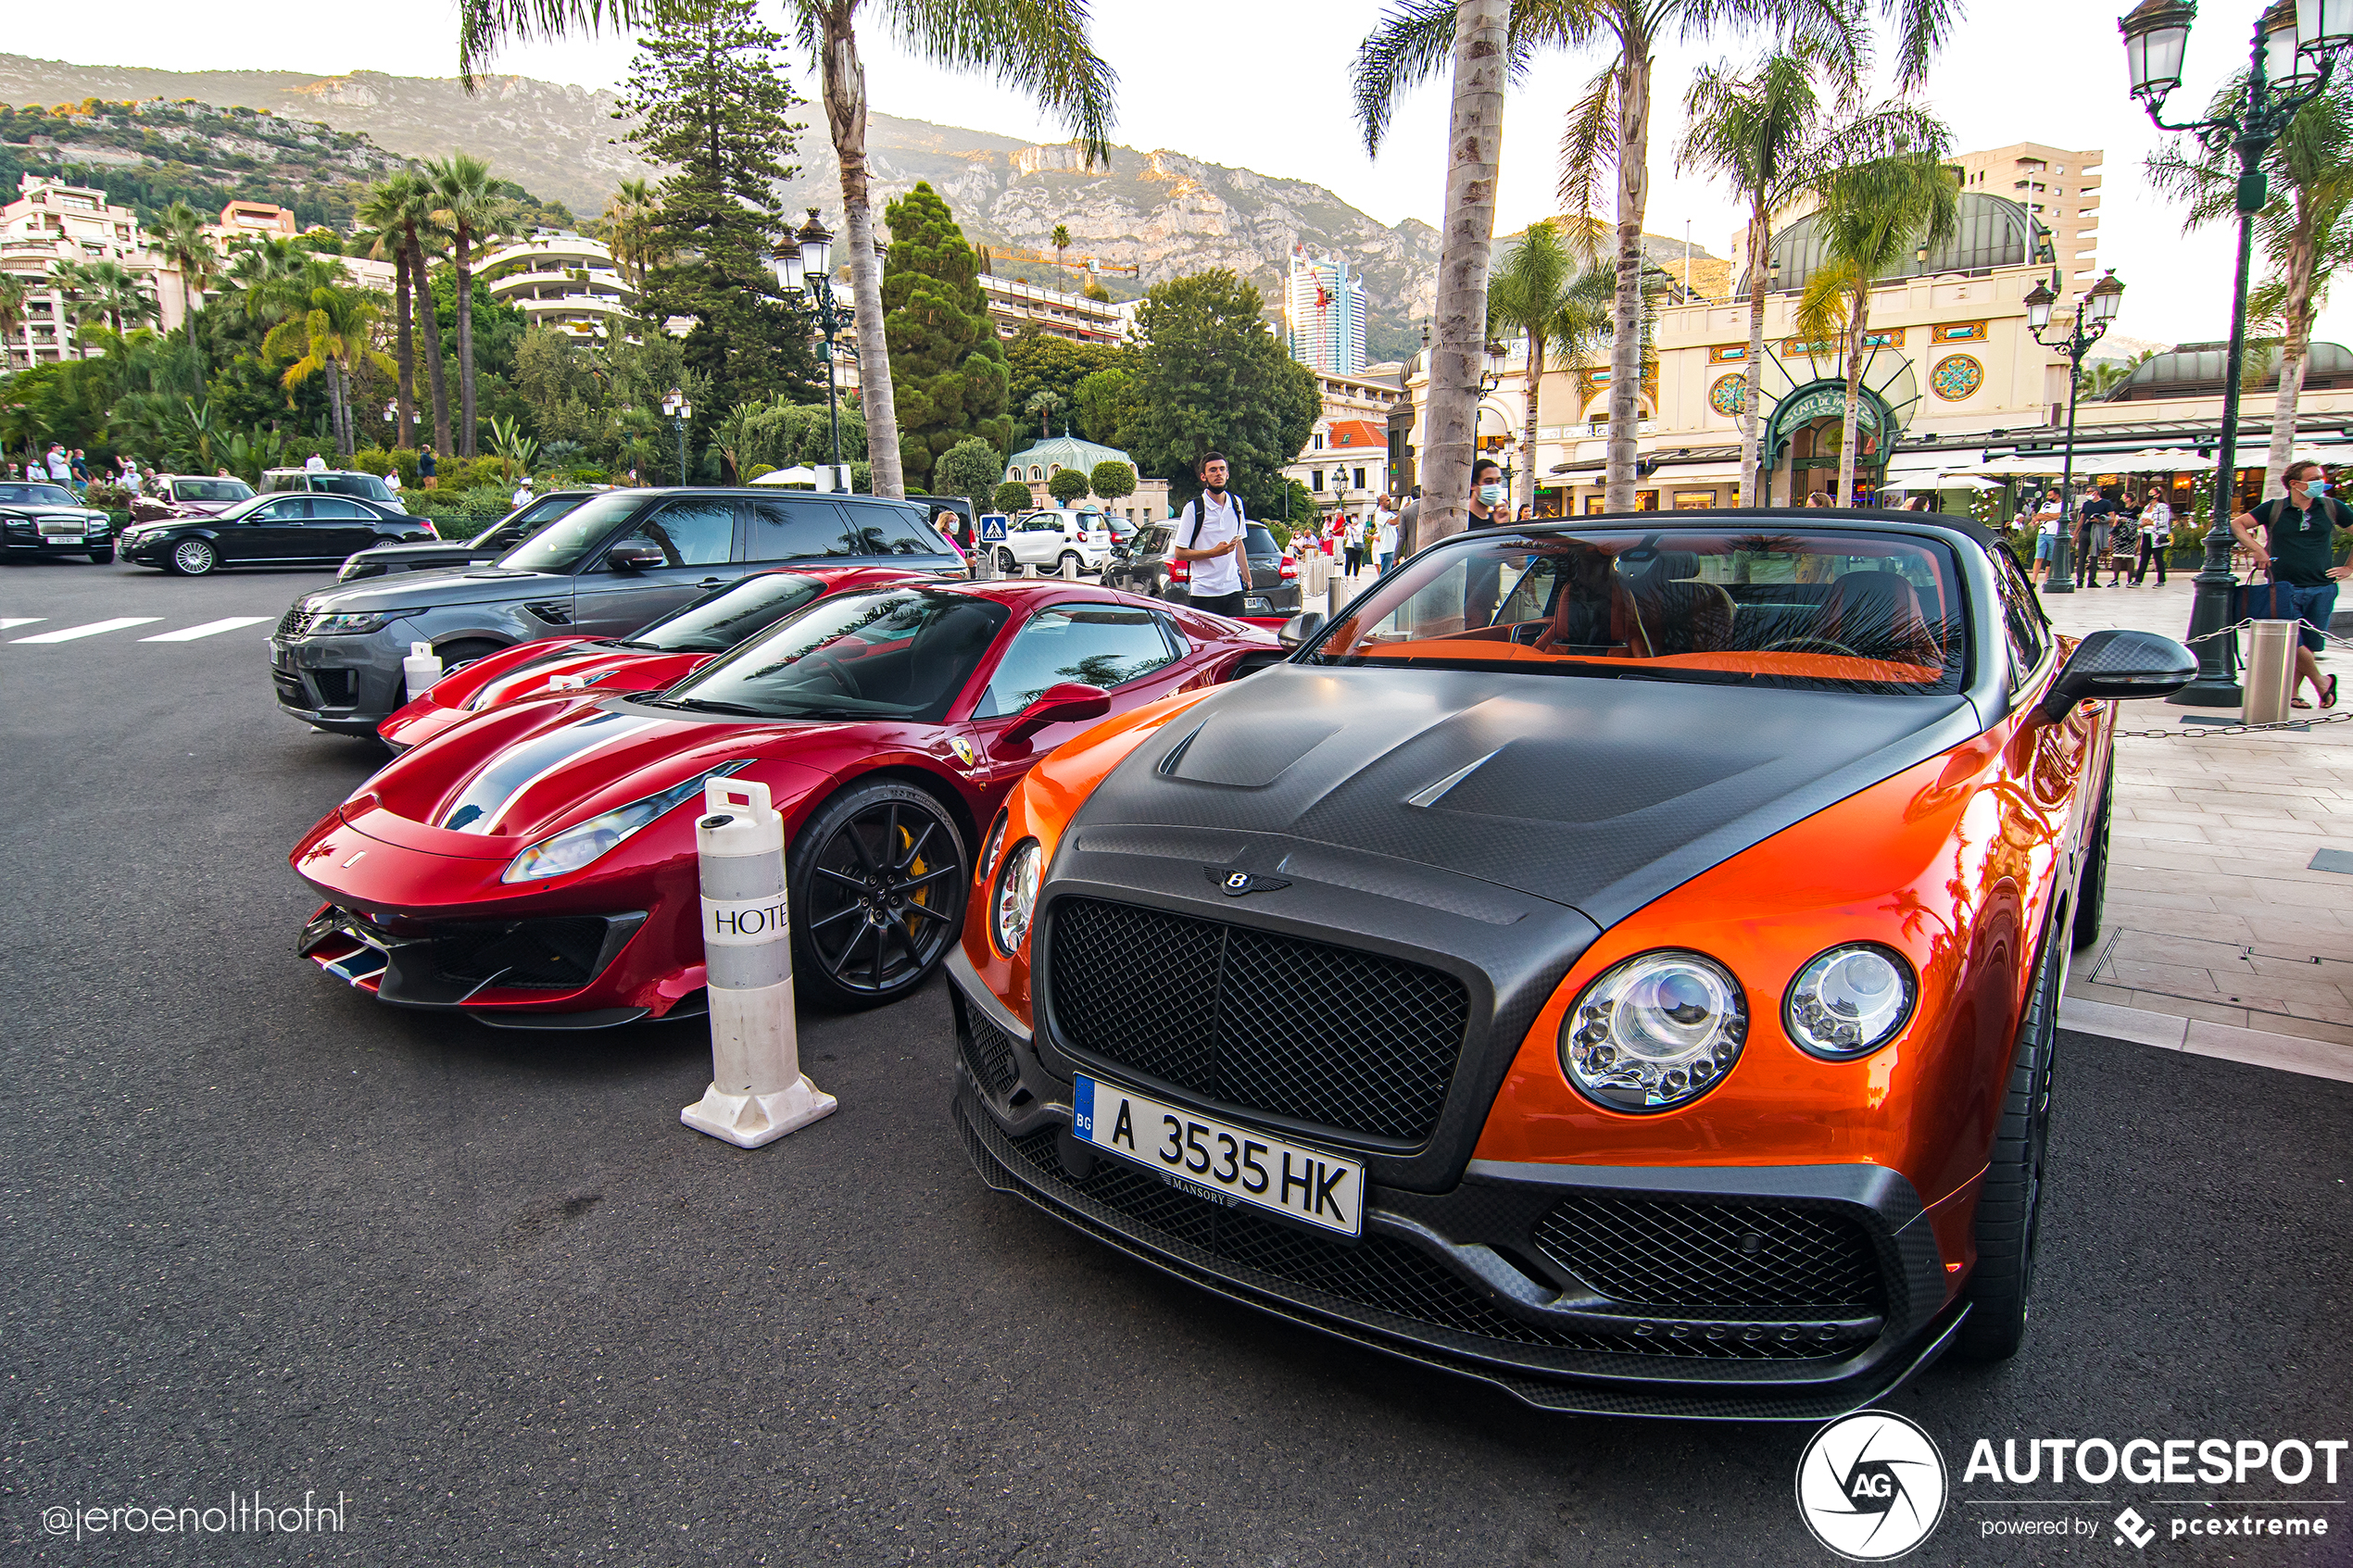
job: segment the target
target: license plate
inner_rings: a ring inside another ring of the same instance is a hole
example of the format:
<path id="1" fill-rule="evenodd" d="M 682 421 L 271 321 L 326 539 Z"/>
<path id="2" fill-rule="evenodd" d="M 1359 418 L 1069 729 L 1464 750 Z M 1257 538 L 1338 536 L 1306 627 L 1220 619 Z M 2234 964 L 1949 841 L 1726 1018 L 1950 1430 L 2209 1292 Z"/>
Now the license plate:
<path id="1" fill-rule="evenodd" d="M 1244 599 L 1244 610 L 1264 612 L 1268 610 L 1270 601 L 1263 596 L 1246 596 Z"/>
<path id="2" fill-rule="evenodd" d="M 1082 1141 L 1157 1172 L 1169 1185 L 1215 1204 L 1255 1207 L 1352 1237 L 1362 1233 L 1364 1173 L 1361 1162 L 1282 1140 L 1079 1074 L 1075 1081 L 1074 1134 Z"/>

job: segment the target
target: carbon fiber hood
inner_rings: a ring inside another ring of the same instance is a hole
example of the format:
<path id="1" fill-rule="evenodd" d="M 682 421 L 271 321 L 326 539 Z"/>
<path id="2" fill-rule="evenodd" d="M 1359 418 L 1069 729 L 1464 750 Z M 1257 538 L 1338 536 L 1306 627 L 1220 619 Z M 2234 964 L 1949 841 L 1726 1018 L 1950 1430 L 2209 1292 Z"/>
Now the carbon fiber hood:
<path id="1" fill-rule="evenodd" d="M 1352 855 L 1414 862 L 1573 908 L 1605 928 L 1682 882 L 1827 806 L 1970 738 L 1983 727 L 1967 697 L 1824 693 L 1568 676 L 1281 665 L 1229 687 L 1161 728 L 1100 784 L 1072 822 L 1083 836 L 1141 828 L 1251 835 L 1323 862 Z"/>

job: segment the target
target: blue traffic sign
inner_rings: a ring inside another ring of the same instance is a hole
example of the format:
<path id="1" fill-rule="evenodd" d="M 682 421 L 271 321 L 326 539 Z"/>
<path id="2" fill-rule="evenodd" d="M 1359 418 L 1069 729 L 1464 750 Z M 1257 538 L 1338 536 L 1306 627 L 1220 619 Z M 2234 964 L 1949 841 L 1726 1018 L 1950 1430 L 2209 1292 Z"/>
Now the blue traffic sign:
<path id="1" fill-rule="evenodd" d="M 985 543 L 1001 543 L 1007 538 L 1008 518 L 1005 514 L 996 513 L 981 514 L 978 520 L 980 539 Z"/>

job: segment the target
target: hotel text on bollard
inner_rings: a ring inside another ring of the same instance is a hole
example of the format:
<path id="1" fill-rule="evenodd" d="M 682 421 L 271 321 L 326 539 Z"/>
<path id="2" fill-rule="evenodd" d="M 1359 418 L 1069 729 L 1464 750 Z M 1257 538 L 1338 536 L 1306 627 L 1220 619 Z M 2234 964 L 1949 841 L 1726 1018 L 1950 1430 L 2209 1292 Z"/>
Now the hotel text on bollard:
<path id="1" fill-rule="evenodd" d="M 703 933 L 713 1059 L 713 1078 L 702 1100 L 680 1112 L 683 1123 L 743 1148 L 759 1148 L 832 1112 L 838 1102 L 812 1085 L 799 1067 L 781 820 L 763 784 L 720 777 L 706 784 L 706 813 L 697 823 Z"/>
<path id="2" fill-rule="evenodd" d="M 434 652 L 430 642 L 411 642 L 409 652 L 403 661 L 404 684 L 407 697 L 412 700 L 421 696 L 438 680 L 442 672 L 442 661 Z"/>

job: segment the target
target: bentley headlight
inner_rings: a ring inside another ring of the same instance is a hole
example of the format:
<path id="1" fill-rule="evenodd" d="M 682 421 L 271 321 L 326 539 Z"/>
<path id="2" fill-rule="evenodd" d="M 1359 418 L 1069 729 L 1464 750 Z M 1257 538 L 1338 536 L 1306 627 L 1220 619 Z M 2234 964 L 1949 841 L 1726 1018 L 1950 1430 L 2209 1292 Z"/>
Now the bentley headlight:
<path id="1" fill-rule="evenodd" d="M 1026 838 L 1010 851 L 999 873 L 991 901 L 993 935 L 1000 950 L 1010 957 L 1018 951 L 1027 935 L 1035 908 L 1043 856 L 1038 841 Z"/>
<path id="2" fill-rule="evenodd" d="M 1747 1027 L 1746 1003 L 1737 982 L 1722 965 L 1696 952 L 1664 950 L 1641 955 L 1616 964 L 1585 988 L 1562 1023 L 1560 1049 L 1564 1069 L 1575 1087 L 1607 1109 L 1632 1111 L 1658 1110 L 1682 1104 L 1705 1092 L 1729 1072 L 1742 1052 Z"/>
<path id="3" fill-rule="evenodd" d="M 510 884 L 556 877 L 581 869 L 605 855 L 636 832 L 689 799 L 699 799 L 709 778 L 729 775 L 748 765 L 749 759 L 728 762 L 661 792 L 601 813 L 525 848 L 512 861 L 500 879 Z"/>
<path id="4" fill-rule="evenodd" d="M 1783 1019 L 1792 1040 L 1809 1054 L 1834 1060 L 1852 1059 L 1874 1050 L 1893 1037 L 1909 1019 L 1917 997 L 1917 986 L 1910 966 L 1899 954 L 1874 945 L 1855 944 L 1832 947 L 1809 960 L 1788 990 Z"/>

